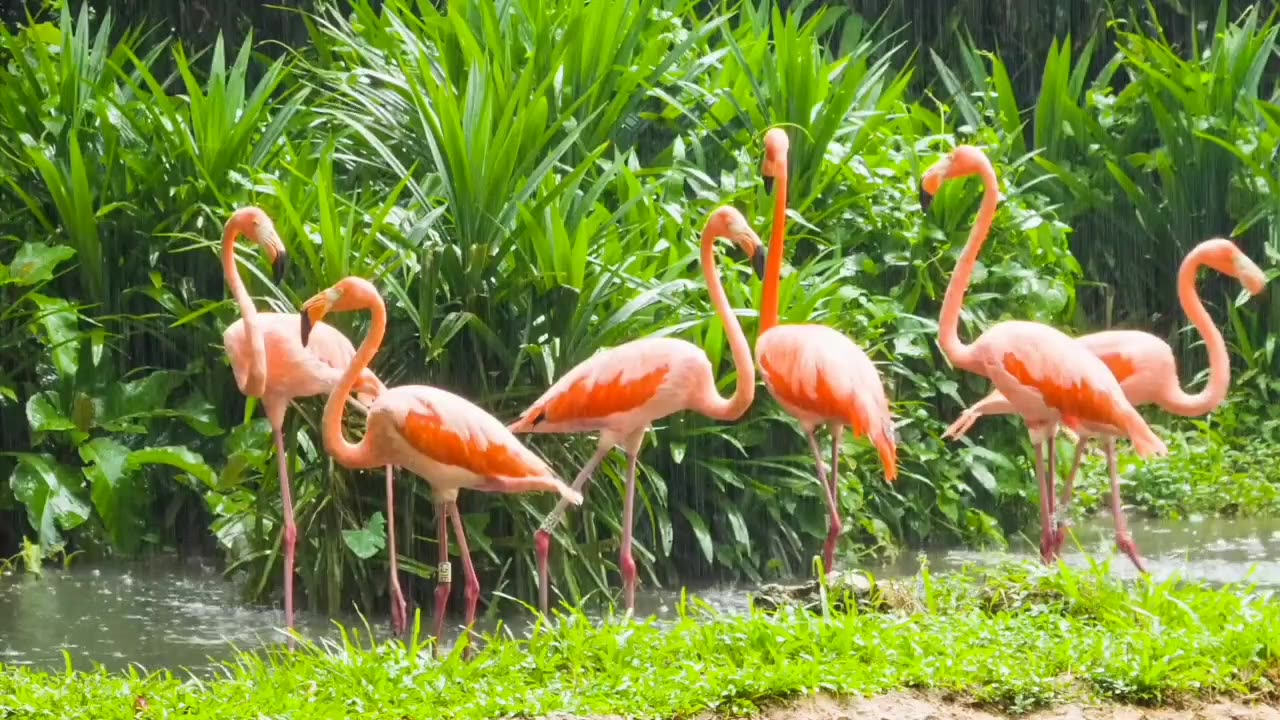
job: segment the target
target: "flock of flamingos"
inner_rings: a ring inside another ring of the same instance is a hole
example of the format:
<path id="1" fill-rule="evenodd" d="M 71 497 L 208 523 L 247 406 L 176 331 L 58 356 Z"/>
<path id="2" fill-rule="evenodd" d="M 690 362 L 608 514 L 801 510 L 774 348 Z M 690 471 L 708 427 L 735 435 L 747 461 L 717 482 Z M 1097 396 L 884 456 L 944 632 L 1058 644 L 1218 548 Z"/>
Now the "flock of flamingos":
<path id="1" fill-rule="evenodd" d="M 820 324 L 779 324 L 779 283 L 783 263 L 789 139 L 780 127 L 766 133 L 762 175 L 776 201 L 768 251 L 740 212 L 726 205 L 712 212 L 701 236 L 701 264 L 715 310 L 727 331 L 738 381 L 731 397 L 721 397 L 705 351 L 691 343 L 673 338 L 642 338 L 598 353 L 569 371 L 508 426 L 463 397 L 424 384 L 387 388 L 368 368 L 383 339 L 387 320 L 385 303 L 372 282 L 351 275 L 305 301 L 300 314 L 258 313 L 236 270 L 235 241 L 242 233 L 260 245 L 273 263 L 276 283 L 282 281 L 288 255 L 268 216 L 255 206 L 237 209 L 225 226 L 222 255 L 226 280 L 243 314 L 223 335 L 239 390 L 261 400 L 275 435 L 284 513 L 285 622 L 293 628 L 293 564 L 297 536 L 281 428 L 292 399 L 324 394 L 323 446 L 336 461 L 350 469 L 386 468 L 393 629 L 400 635 L 406 628 L 406 606 L 397 578 L 393 506 L 393 467 L 404 467 L 430 483 L 438 513 L 439 555 L 434 627 L 439 639 L 451 583 L 449 525 L 455 531 L 465 574 L 466 628 L 473 624 L 480 590 L 457 507 L 459 489 L 493 492 L 552 491 L 561 497 L 536 534 L 542 612 L 547 611 L 551 533 L 569 505 L 579 505 L 594 470 L 616 445 L 628 456 L 620 562 L 626 610 L 633 610 L 637 571 L 631 553 L 636 463 L 645 433 L 656 420 L 687 409 L 727 423 L 738 420 L 754 401 L 757 363 L 768 391 L 806 432 L 829 511 L 829 531 L 822 554 L 827 571 L 833 568 L 840 532 L 838 459 L 845 427 L 874 444 L 890 483 L 897 477 L 897 442 L 893 419 L 879 372 L 865 353 L 846 336 Z M 946 433 L 958 438 L 982 415 L 1016 413 L 1025 421 L 1035 448 L 1035 470 L 1040 487 L 1041 558 L 1050 563 L 1062 547 L 1073 480 L 1090 438 L 1103 438 L 1110 473 L 1117 544 L 1143 572 L 1145 565 L 1124 525 L 1115 458 L 1115 437 L 1128 437 L 1144 459 L 1168 452 L 1134 406 L 1152 403 L 1184 417 L 1206 414 L 1223 401 L 1231 378 L 1226 346 L 1195 291 L 1196 272 L 1203 265 L 1236 278 L 1254 296 L 1264 289 L 1267 277 L 1231 240 L 1211 239 L 1196 246 L 1181 264 L 1177 291 L 1186 314 L 1206 338 L 1211 368 L 1207 388 L 1192 396 L 1181 390 L 1170 345 L 1141 331 L 1109 331 L 1073 338 L 1046 324 L 1011 320 L 993 325 L 968 345 L 957 334 L 962 301 L 1001 198 L 993 165 L 979 148 L 961 145 L 930 167 L 920 181 L 920 205 L 925 212 L 944 182 L 977 174 L 985 187 L 977 218 L 946 291 L 939 323 L 939 345 L 953 367 L 989 378 L 997 390 L 964 412 Z M 713 246 L 720 237 L 731 240 L 749 259 L 764 283 L 755 356 L 719 280 Z M 598 449 L 569 486 L 515 434 L 599 432 Z M 1054 441 L 1060 424 L 1078 447 L 1061 508 L 1056 508 Z M 370 311 L 372 324 L 359 349 L 323 319 L 328 313 Z M 364 438 L 353 444 L 343 434 L 343 412 L 348 403 L 367 416 Z M 830 464 L 823 461 L 815 431 L 825 424 L 832 436 Z"/>

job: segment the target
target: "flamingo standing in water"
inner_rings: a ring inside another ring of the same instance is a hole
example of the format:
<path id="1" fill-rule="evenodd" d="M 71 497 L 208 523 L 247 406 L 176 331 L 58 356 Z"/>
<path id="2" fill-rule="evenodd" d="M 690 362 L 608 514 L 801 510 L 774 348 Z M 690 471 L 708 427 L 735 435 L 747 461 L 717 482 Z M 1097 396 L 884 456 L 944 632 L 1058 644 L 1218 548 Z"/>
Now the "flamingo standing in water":
<path id="1" fill-rule="evenodd" d="M 363 278 L 348 276 L 305 302 L 299 325 L 303 345 L 308 344 L 323 317 L 330 312 L 372 311 L 372 327 L 328 397 L 323 414 L 323 441 L 327 452 L 346 468 L 361 469 L 385 465 L 403 466 L 430 483 L 437 506 L 439 549 L 438 579 L 435 594 L 435 635 L 439 644 L 451 582 L 447 527 L 451 519 L 466 574 L 466 628 L 473 626 L 480 587 L 470 556 L 463 525 L 456 503 L 459 489 L 511 493 L 539 491 L 558 492 L 568 503 L 581 504 L 581 493 L 565 485 L 542 460 L 510 433 L 499 420 L 464 398 L 441 389 L 422 385 L 406 385 L 383 390 L 368 408 L 366 435 L 355 445 L 344 437 L 342 423 L 345 396 L 351 391 L 379 349 L 385 334 L 387 316 L 384 301 L 374 286 Z"/>
<path id="2" fill-rule="evenodd" d="M 713 211 L 701 236 L 701 264 L 715 311 L 725 327 L 737 376 L 734 394 L 726 399 L 719 395 L 709 359 L 701 347 L 677 338 L 644 338 L 604 350 L 575 366 L 523 412 L 508 428 L 518 433 L 600 432 L 597 449 L 572 483 L 573 490 L 582 490 L 606 455 L 616 446 L 621 444 L 628 458 L 619 567 L 623 580 L 626 611 L 633 611 L 637 572 L 631 553 L 637 456 L 645 435 L 654 421 L 687 409 L 721 421 L 733 422 L 742 416 L 754 401 L 755 377 L 749 344 L 728 300 L 715 266 L 714 243 L 720 236 L 734 241 L 752 261 L 757 273 L 762 267 L 761 241 L 738 210 L 725 205 Z M 568 501 L 562 499 L 536 530 L 535 542 L 539 565 L 539 598 L 542 614 L 548 611 L 550 534 L 563 515 Z"/>
<path id="3" fill-rule="evenodd" d="M 1111 426 L 1130 439 L 1143 458 L 1167 454 L 1167 449 L 1127 399 L 1119 382 L 1104 362 L 1077 341 L 1049 325 L 1026 321 L 1004 321 L 987 328 L 972 345 L 965 345 L 957 335 L 961 308 L 981 248 L 993 223 L 1000 195 L 995 171 L 986 155 L 976 147 L 961 144 L 926 171 L 921 181 L 920 204 L 925 213 L 944 182 L 977 174 L 984 183 L 984 194 L 976 220 L 945 293 L 939 324 L 939 345 L 954 367 L 987 377 L 1008 400 L 1012 411 L 1024 417 L 1035 449 L 1035 464 L 1040 493 L 1040 510 L 1042 526 L 1041 551 L 1042 561 L 1049 563 L 1056 552 L 1052 526 L 1054 477 L 1045 467 L 1045 444 L 1052 464 L 1054 456 L 1053 439 L 1059 422 L 1081 436 L 1087 423 Z"/>
<path id="4" fill-rule="evenodd" d="M 829 513 L 829 530 L 823 553 L 824 571 L 834 570 L 836 545 L 842 528 L 839 506 L 838 462 L 845 426 L 851 427 L 856 437 L 868 436 L 877 450 L 889 483 L 897 478 L 897 446 L 893 419 L 879 372 L 864 351 L 847 337 L 827 326 L 815 324 L 779 324 L 779 286 L 783 259 L 788 183 L 788 161 L 789 139 L 784 130 L 775 127 L 766 133 L 762 174 L 767 185 L 776 185 L 775 210 L 762 295 L 760 331 L 754 352 L 766 387 L 784 410 L 797 419 L 806 434 L 815 460 L 817 475 Z M 827 425 L 832 438 L 832 460 L 829 468 L 824 466 L 815 430 L 820 425 Z"/>
<path id="5" fill-rule="evenodd" d="M 1204 338 L 1208 351 L 1210 375 L 1207 385 L 1194 396 L 1185 392 L 1180 385 L 1173 349 L 1163 339 L 1146 332 L 1131 330 L 1104 331 L 1079 337 L 1078 342 L 1104 362 L 1119 382 L 1128 400 L 1136 406 L 1154 404 L 1172 414 L 1187 417 L 1201 416 L 1217 408 L 1225 398 L 1230 384 L 1230 361 L 1224 339 L 1203 305 L 1195 285 L 1198 270 L 1204 265 L 1238 279 L 1247 291 L 1256 296 L 1264 290 L 1267 279 L 1262 270 L 1230 240 L 1217 238 L 1199 243 L 1184 259 L 1178 274 L 1178 296 L 1183 310 Z M 1063 501 L 1057 511 L 1054 553 L 1059 552 L 1065 537 L 1066 516 L 1072 497 L 1074 481 L 1091 438 L 1103 436 L 1111 484 L 1111 503 L 1118 547 L 1125 552 L 1140 571 L 1146 572 L 1145 564 L 1128 532 L 1122 508 L 1115 454 L 1114 436 L 1120 433 L 1113 427 L 1095 427 L 1090 423 L 1084 423 L 1085 432 L 1077 443 L 1074 461 L 1066 480 Z M 1013 412 L 1013 407 L 997 389 L 963 412 L 942 436 L 958 438 L 964 435 L 976 420 L 985 415 L 998 415 Z"/>
<path id="6" fill-rule="evenodd" d="M 235 257 L 236 239 L 243 234 L 261 246 L 271 259 L 275 283 L 282 281 L 287 265 L 287 253 L 270 218 L 258 207 L 237 208 L 225 225 L 222 246 L 223 276 L 243 316 L 225 329 L 223 340 L 239 390 L 246 396 L 260 399 L 273 431 L 282 497 L 284 561 L 284 602 L 287 628 L 294 627 L 293 580 L 297 533 L 294 517 L 282 427 L 291 400 L 330 392 L 355 353 L 355 348 L 343 334 L 326 324 L 315 327 L 314 344 L 305 349 L 297 337 L 298 314 L 258 313 L 239 275 Z M 406 619 L 406 605 L 398 581 L 394 532 L 393 495 L 394 469 L 386 467 L 392 623 L 397 633 L 403 632 Z M 356 386 L 358 402 L 352 404 L 361 410 L 386 387 L 370 370 L 362 373 Z"/>

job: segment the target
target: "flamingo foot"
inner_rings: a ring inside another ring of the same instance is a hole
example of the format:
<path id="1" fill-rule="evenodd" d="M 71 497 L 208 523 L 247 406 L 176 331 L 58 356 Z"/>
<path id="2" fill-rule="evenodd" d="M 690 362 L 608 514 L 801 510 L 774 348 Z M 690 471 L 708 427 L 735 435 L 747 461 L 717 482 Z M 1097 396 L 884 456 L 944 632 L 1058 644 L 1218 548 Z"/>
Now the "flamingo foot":
<path id="1" fill-rule="evenodd" d="M 539 573 L 539 608 L 542 615 L 546 616 L 549 606 L 549 556 L 552 538 L 548 530 L 540 529 L 535 534 L 535 546 L 537 557 Z"/>
<path id="2" fill-rule="evenodd" d="M 390 598 L 390 611 L 393 634 L 398 637 L 403 637 L 407 628 L 407 605 L 397 578 L 393 577 L 391 581 Z"/>
<path id="3" fill-rule="evenodd" d="M 623 579 L 624 601 L 624 606 L 629 616 L 634 610 L 636 586 L 638 573 L 634 561 L 629 552 L 620 558 L 620 569 Z"/>
<path id="4" fill-rule="evenodd" d="M 1143 574 L 1150 574 L 1144 560 L 1140 554 L 1136 544 L 1126 531 L 1125 532 L 1117 534 L 1116 543 L 1117 547 L 1128 556 L 1138 570 Z"/>

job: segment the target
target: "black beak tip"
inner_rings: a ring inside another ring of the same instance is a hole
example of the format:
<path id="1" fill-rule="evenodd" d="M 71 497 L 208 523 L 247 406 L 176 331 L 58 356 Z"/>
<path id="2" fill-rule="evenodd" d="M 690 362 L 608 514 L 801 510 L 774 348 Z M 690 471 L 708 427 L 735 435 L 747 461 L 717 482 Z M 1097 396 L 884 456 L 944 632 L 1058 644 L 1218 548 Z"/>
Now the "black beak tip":
<path id="1" fill-rule="evenodd" d="M 751 262 L 753 270 L 757 277 L 763 279 L 765 275 L 766 257 L 767 254 L 765 250 L 760 249 L 751 257 Z"/>
<path id="2" fill-rule="evenodd" d="M 286 251 L 282 250 L 278 252 L 272 263 L 273 273 L 273 279 L 276 285 L 280 285 L 284 279 L 289 266 L 289 258 Z"/>
<path id="3" fill-rule="evenodd" d="M 766 193 L 772 194 L 774 186 L 774 176 L 763 176 L 763 182 Z"/>
<path id="4" fill-rule="evenodd" d="M 919 202 L 922 212 L 928 212 L 933 202 L 933 195 L 928 192 L 921 186 L 919 190 Z"/>
<path id="5" fill-rule="evenodd" d="M 310 314 L 304 310 L 300 315 L 300 334 L 302 345 L 306 348 L 313 325 Z"/>

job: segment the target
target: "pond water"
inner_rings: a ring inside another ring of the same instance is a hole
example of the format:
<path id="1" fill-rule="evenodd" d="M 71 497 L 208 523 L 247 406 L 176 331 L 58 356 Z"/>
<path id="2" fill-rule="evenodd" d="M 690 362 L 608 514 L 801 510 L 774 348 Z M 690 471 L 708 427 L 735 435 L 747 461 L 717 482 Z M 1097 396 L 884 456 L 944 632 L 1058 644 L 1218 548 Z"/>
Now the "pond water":
<path id="1" fill-rule="evenodd" d="M 212 566 L 171 559 L 46 571 L 42 577 L 15 573 L 0 579 L 0 662 L 56 670 L 64 667 L 63 651 L 69 653 L 77 668 L 87 669 L 95 662 L 115 671 L 135 662 L 147 669 L 169 668 L 198 670 L 235 652 L 282 641 L 283 613 L 278 609 L 247 607 L 240 603 L 237 589 Z M 1280 590 L 1280 519 L 1157 521 L 1132 518 L 1131 529 L 1157 581 L 1176 575 L 1188 580 L 1220 584 L 1248 580 L 1263 588 Z M 906 553 L 888 565 L 867 565 L 863 568 L 882 578 L 915 575 L 924 556 L 935 573 L 958 569 L 967 564 L 991 565 L 1010 560 L 1034 560 L 1035 546 L 1021 537 L 1006 552 L 945 549 Z M 1108 520 L 1090 520 L 1073 529 L 1083 552 L 1070 539 L 1064 548 L 1064 561 L 1077 568 L 1112 557 L 1112 573 L 1129 579 L 1138 575 L 1126 558 L 1114 554 L 1112 527 Z M 723 612 L 744 612 L 748 609 L 747 589 L 728 586 L 693 588 L 688 593 Z M 637 615 L 674 618 L 681 595 L 679 589 L 646 591 L 642 587 L 637 599 Z M 337 631 L 328 617 L 302 612 L 296 620 L 300 633 L 312 639 L 337 638 Z M 522 635 L 532 620 L 524 611 L 504 620 L 511 631 Z M 370 619 L 375 635 L 387 634 L 385 618 Z M 355 615 L 338 619 L 350 628 L 362 626 Z M 482 629 L 493 629 L 496 620 L 481 623 Z M 430 625 L 425 606 L 423 624 Z"/>

